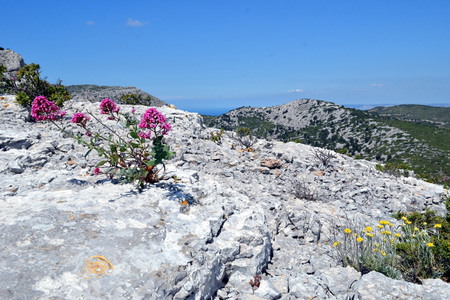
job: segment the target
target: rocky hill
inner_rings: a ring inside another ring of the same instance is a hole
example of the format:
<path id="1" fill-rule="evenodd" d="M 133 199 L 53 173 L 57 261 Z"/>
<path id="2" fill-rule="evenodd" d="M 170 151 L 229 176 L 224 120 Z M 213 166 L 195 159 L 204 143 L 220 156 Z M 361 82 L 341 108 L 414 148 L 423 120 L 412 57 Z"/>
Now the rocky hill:
<path id="1" fill-rule="evenodd" d="M 132 94 L 141 95 L 142 97 L 141 105 L 154 106 L 158 106 L 168 105 L 167 103 L 135 87 L 107 86 L 102 86 L 86 84 L 87 85 L 71 85 L 66 87 L 72 96 L 75 101 L 90 101 L 95 102 L 103 100 L 105 98 L 109 98 L 113 100 L 117 103 L 124 104 L 119 97 L 123 94 Z"/>
<path id="2" fill-rule="evenodd" d="M 313 146 L 260 139 L 253 145 L 254 152 L 241 151 L 226 134 L 216 143 L 208 139 L 213 129 L 205 127 L 199 115 L 166 107 L 157 108 L 170 120 L 173 129 L 165 140 L 177 154 L 167 164 L 165 179 L 138 192 L 132 184 L 121 185 L 92 172 L 99 159 L 94 155 L 84 156 L 86 149 L 48 123 L 25 123 L 27 112 L 15 104 L 12 96 L 5 96 L 0 105 L 0 242 L 0 298 L 17 299 L 284 299 L 450 299 L 450 285 L 439 279 L 425 279 L 422 285 L 391 279 L 375 271 L 362 274 L 354 269 L 342 265 L 333 242 L 344 239 L 344 230 L 352 223 L 362 228 L 369 225 L 375 227 L 382 219 L 391 222 L 393 233 L 401 230 L 401 221 L 392 218 L 392 213 L 431 210 L 442 216 L 447 212 L 442 200 L 443 188 L 414 178 L 394 177 L 375 170 L 375 163 L 338 154 L 325 166 L 316 160 Z M 81 110 L 97 111 L 99 103 L 71 101 L 64 106 L 67 113 L 63 121 L 68 130 L 76 131 L 75 126 L 69 123 L 72 114 Z M 353 114 L 346 114 L 332 104 L 326 104 L 333 116 L 329 121 L 351 122 Z M 281 119 L 298 118 L 296 114 L 280 107 Z M 319 108 L 317 102 L 299 101 L 290 105 L 309 105 L 311 111 Z M 313 197 L 303 197 L 297 193 L 303 186 Z M 141 116 L 147 107 L 135 106 L 137 115 Z M 260 276 L 258 287 L 248 284 Z M 122 105 L 121 111 L 130 111 L 132 106 Z M 391 138 L 395 138 L 395 129 L 388 129 Z M 301 129 L 303 120 L 293 125 Z M 95 265 L 89 259 L 98 258 Z"/>
<path id="3" fill-rule="evenodd" d="M 244 107 L 233 110 L 220 116 L 204 116 L 205 125 L 228 130 L 235 130 L 241 127 L 248 127 L 256 137 L 286 141 L 295 140 L 318 147 L 323 147 L 362 158 L 384 162 L 405 163 L 410 164 L 415 172 L 433 177 L 441 173 L 450 174 L 450 129 L 438 128 L 416 123 L 398 121 L 360 110 L 351 109 L 329 102 L 307 99 L 302 99 L 272 107 Z"/>
<path id="4" fill-rule="evenodd" d="M 19 69 L 25 65 L 23 58 L 17 53 L 16 53 L 12 50 L 0 50 L 0 65 L 2 65 L 6 67 L 6 73 L 2 74 L 6 77 L 4 78 L 10 79 L 15 76 L 15 75 Z"/>
<path id="5" fill-rule="evenodd" d="M 369 112 L 375 113 L 381 116 L 386 116 L 395 118 L 406 121 L 419 122 L 429 123 L 429 124 L 450 129 L 450 107 L 437 107 L 421 105 L 398 105 L 396 106 L 384 107 L 380 106 L 369 110 Z"/>

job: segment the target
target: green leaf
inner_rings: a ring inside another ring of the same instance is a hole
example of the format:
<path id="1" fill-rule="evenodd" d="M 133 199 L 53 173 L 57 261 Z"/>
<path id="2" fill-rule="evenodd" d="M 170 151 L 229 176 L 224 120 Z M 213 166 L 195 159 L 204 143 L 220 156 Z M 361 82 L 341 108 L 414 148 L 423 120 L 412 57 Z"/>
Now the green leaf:
<path id="1" fill-rule="evenodd" d="M 98 167 L 105 165 L 104 164 L 108 162 L 109 161 L 103 160 L 105 161 L 101 161 L 95 166 Z"/>
<path id="2" fill-rule="evenodd" d="M 138 134 L 136 132 L 132 131 L 130 131 L 130 136 L 135 139 L 139 138 L 138 137 Z"/>
<path id="3" fill-rule="evenodd" d="M 156 166 L 157 164 L 155 159 L 153 159 L 149 161 L 145 161 L 144 163 L 148 166 Z"/>
<path id="4" fill-rule="evenodd" d="M 90 153 L 93 149 L 90 149 L 85 153 L 84 157 L 86 158 Z"/>

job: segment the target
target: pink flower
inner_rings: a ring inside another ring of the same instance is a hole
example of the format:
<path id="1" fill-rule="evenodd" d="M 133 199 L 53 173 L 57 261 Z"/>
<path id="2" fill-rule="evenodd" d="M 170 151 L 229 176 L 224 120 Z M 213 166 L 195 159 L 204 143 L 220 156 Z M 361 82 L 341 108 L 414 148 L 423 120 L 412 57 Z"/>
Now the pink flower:
<path id="1" fill-rule="evenodd" d="M 97 175 L 99 175 L 101 173 L 99 167 L 96 167 L 94 170 L 94 174 Z"/>
<path id="2" fill-rule="evenodd" d="M 91 137 L 92 135 L 93 134 L 89 131 L 88 130 L 85 134 L 86 136 Z"/>
<path id="3" fill-rule="evenodd" d="M 100 103 L 101 114 L 110 114 L 114 112 L 117 112 L 121 109 L 115 103 L 115 102 L 108 98 L 106 98 Z M 115 117 L 111 118 L 114 119 L 114 118 Z M 108 119 L 110 119 L 109 117 Z"/>
<path id="4" fill-rule="evenodd" d="M 151 137 L 151 131 L 157 136 L 162 135 L 166 135 L 171 129 L 171 125 L 167 121 L 166 117 L 159 112 L 159 111 L 154 108 L 148 108 L 144 114 L 139 125 L 140 129 L 141 128 L 151 129 L 148 133 L 141 131 L 138 135 L 143 139 Z"/>
<path id="5" fill-rule="evenodd" d="M 82 125 L 83 127 L 85 126 L 87 121 L 90 120 L 90 117 L 85 115 L 86 114 L 80 113 L 75 113 L 72 118 L 71 121 L 71 123 L 74 123 Z"/>
<path id="6" fill-rule="evenodd" d="M 44 96 L 39 96 L 34 99 L 32 104 L 32 108 L 31 115 L 33 117 L 38 121 L 45 120 L 57 120 L 63 117 L 67 113 L 64 111 L 60 111 L 60 109 L 54 102 L 50 101 Z"/>

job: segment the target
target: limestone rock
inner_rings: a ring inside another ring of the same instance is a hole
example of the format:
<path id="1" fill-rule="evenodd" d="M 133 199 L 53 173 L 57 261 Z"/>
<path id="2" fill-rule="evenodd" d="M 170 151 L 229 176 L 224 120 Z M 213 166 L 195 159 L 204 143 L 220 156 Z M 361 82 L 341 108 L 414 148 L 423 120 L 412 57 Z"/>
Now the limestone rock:
<path id="1" fill-rule="evenodd" d="M 25 64 L 23 58 L 17 53 L 11 50 L 0 50 L 0 65 L 4 65 L 6 68 L 6 75 L 5 73 L 6 78 L 12 78 L 21 67 L 25 66 Z"/>
<path id="2" fill-rule="evenodd" d="M 0 111 L 0 269 L 0 295 L 8 299 L 59 298 L 63 299 L 239 299 L 375 299 L 401 297 L 429 299 L 449 299 L 448 284 L 438 280 L 426 280 L 420 285 L 390 279 L 375 271 L 364 275 L 349 267 L 343 267 L 334 248 L 330 246 L 349 221 L 357 222 L 363 226 L 374 226 L 381 220 L 388 220 L 397 226 L 401 223 L 390 216 L 397 209 L 408 211 L 428 208 L 442 214 L 446 211 L 439 199 L 444 191 L 441 187 L 412 178 L 402 179 L 384 175 L 374 169 L 374 163 L 338 155 L 331 166 L 318 171 L 308 145 L 261 140 L 254 144 L 252 153 L 240 152 L 232 147 L 233 141 L 224 134 L 220 146 L 208 139 L 211 129 L 206 129 L 200 115 L 166 107 L 157 107 L 171 123 L 173 130 L 164 139 L 177 154 L 167 163 L 164 179 L 140 192 L 131 184 L 123 184 L 92 173 L 100 158 L 95 152 L 85 157 L 86 149 L 47 123 L 24 122 L 22 117 L 28 113 L 13 102 L 14 96 L 5 96 L 9 106 Z M 69 123 L 72 114 L 79 111 L 98 111 L 99 102 L 66 101 L 64 123 L 71 132 L 77 132 L 76 126 Z M 314 201 L 295 198 L 292 191 L 299 182 L 317 190 L 318 197 Z M 109 269 L 93 274 L 89 259 L 98 259 Z M 262 277 L 260 288 L 253 291 L 249 283 L 255 274 Z M 280 164 L 277 170 L 260 164 L 264 158 L 272 159 L 272 166 Z M 148 107 L 135 105 L 136 115 L 141 116 Z M 121 131 L 116 123 L 105 120 L 113 130 Z M 121 111 L 131 112 L 132 106 L 121 105 Z"/>

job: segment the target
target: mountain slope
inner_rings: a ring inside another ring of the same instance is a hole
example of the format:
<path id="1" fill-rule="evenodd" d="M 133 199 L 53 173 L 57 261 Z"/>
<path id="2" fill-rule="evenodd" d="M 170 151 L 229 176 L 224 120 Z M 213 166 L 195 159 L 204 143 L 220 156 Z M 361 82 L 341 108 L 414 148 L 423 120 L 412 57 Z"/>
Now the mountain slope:
<path id="1" fill-rule="evenodd" d="M 444 127 L 450 129 L 450 107 L 437 107 L 421 105 L 396 105 L 398 106 L 386 107 L 379 106 L 368 111 L 383 116 L 387 116 L 406 121 L 417 121 L 428 123 L 432 125 L 436 125 L 440 127 Z"/>
<path id="2" fill-rule="evenodd" d="M 339 105 L 329 102 L 307 99 L 303 99 L 272 107 L 244 107 L 236 109 L 220 116 L 204 116 L 205 124 L 212 127 L 234 130 L 241 127 L 249 127 L 253 134 L 261 138 L 275 139 L 285 141 L 298 141 L 315 146 L 327 148 L 368 159 L 396 163 L 409 163 L 416 172 L 434 177 L 440 173 L 450 174 L 450 130 L 442 128 L 437 128 L 421 124 L 401 121 L 354 109 L 349 109 Z"/>
<path id="3" fill-rule="evenodd" d="M 168 105 L 168 104 L 153 96 L 135 87 L 107 86 L 90 85 L 86 84 L 87 85 L 76 85 L 66 86 L 66 89 L 71 93 L 74 100 L 77 101 L 84 101 L 88 100 L 92 102 L 99 101 L 103 100 L 105 98 L 109 98 L 113 100 L 117 103 L 123 104 L 119 97 L 123 94 L 134 94 L 141 95 L 143 99 L 141 105 L 154 106 L 159 106 Z"/>

